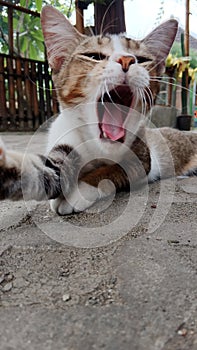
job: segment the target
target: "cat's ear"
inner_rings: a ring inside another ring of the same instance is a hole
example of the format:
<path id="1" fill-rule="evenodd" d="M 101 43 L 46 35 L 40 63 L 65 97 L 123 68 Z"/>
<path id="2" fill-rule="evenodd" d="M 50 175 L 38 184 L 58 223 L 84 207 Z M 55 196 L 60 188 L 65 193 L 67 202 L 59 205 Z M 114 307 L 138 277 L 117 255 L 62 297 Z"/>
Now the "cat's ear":
<path id="1" fill-rule="evenodd" d="M 54 71 L 58 72 L 61 68 L 62 64 L 68 57 L 72 52 L 77 45 L 84 36 L 78 32 L 64 15 L 60 12 L 51 6 L 48 5 L 43 7 L 41 14 L 41 22 L 45 43 L 47 49 L 47 53 L 50 66 Z"/>
<path id="2" fill-rule="evenodd" d="M 148 35 L 142 41 L 146 46 L 151 53 L 155 56 L 158 63 L 158 69 L 161 74 L 164 71 L 165 67 L 165 61 L 168 55 L 175 38 L 177 33 L 178 27 L 178 22 L 174 19 L 170 19 L 157 27 Z"/>

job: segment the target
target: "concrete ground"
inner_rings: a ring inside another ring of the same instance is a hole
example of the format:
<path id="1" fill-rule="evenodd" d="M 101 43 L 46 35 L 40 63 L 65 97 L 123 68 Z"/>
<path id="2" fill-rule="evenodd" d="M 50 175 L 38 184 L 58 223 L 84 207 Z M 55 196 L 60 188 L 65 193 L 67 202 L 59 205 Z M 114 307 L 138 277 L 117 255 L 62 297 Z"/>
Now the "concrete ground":
<path id="1" fill-rule="evenodd" d="M 119 194 L 113 203 L 101 203 L 103 211 L 99 212 L 99 207 L 89 212 L 62 218 L 50 212 L 48 203 L 22 202 L 14 202 L 4 201 L 0 202 L 0 232 L 1 236 L 0 253 L 0 350 L 7 350 L 84 350 L 95 349 L 118 350 L 197 350 L 197 178 L 184 178 L 152 184 L 141 191 Z M 25 149 L 32 135 L 3 134 L 3 139 L 9 147 L 20 150 Z M 44 132 L 31 139 L 28 150 L 35 152 L 42 152 L 46 137 Z"/>

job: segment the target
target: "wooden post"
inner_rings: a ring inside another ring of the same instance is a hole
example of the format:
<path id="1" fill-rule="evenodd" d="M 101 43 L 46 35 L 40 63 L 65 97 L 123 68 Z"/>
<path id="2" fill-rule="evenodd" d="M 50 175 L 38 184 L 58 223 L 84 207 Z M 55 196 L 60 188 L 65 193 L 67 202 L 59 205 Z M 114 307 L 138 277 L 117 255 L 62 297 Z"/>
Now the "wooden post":
<path id="1" fill-rule="evenodd" d="M 84 20 L 83 11 L 81 8 L 80 10 L 78 6 L 78 2 L 77 0 L 75 1 L 76 15 L 76 28 L 80 33 L 84 34 Z"/>
<path id="2" fill-rule="evenodd" d="M 106 0 L 103 4 L 99 3 L 95 3 L 95 33 L 99 35 L 108 33 L 112 34 L 116 34 L 123 33 L 126 31 L 125 19 L 124 9 L 124 5 L 123 0 Z"/>
<path id="3" fill-rule="evenodd" d="M 186 16 L 185 20 L 186 18 L 185 27 L 185 56 L 189 56 L 189 23 L 190 7 L 190 1 L 188 0 L 186 0 Z"/>
<path id="4" fill-rule="evenodd" d="M 186 0 L 186 7 L 185 30 L 184 46 L 185 50 L 185 56 L 188 57 L 189 55 L 189 23 L 190 7 L 190 1 L 188 0 Z M 189 85 L 188 80 L 188 70 L 186 67 L 186 89 L 188 89 Z M 186 61 L 186 63 L 189 63 L 189 61 Z M 188 90 L 186 90 L 187 92 L 189 91 Z M 188 95 L 188 93 L 186 94 Z"/>
<path id="5" fill-rule="evenodd" d="M 0 97 L 0 128 L 2 129 L 6 129 L 7 121 L 7 115 L 6 98 L 6 88 L 5 73 L 6 75 L 4 64 L 4 56 L 2 55 L 0 55 L 0 92 L 1 90 Z"/>
<path id="6" fill-rule="evenodd" d="M 9 54 L 12 56 L 14 52 L 13 34 L 13 9 L 14 8 L 10 7 L 8 9 L 8 36 L 9 50 Z"/>

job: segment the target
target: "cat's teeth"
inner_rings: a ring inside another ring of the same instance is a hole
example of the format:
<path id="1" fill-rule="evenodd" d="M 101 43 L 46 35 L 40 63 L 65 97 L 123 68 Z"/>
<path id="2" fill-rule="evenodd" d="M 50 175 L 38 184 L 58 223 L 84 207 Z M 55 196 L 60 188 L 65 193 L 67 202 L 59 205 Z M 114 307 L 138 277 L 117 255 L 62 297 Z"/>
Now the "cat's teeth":
<path id="1" fill-rule="evenodd" d="M 103 137 L 106 138 L 107 138 L 107 136 L 105 132 L 103 132 Z"/>

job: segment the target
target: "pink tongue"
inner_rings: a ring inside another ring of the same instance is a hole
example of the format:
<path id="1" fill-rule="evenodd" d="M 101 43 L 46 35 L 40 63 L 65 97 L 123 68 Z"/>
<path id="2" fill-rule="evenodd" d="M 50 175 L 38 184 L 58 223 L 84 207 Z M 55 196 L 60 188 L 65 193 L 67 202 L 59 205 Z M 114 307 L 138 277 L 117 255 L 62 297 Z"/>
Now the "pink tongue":
<path id="1" fill-rule="evenodd" d="M 102 130 L 107 136 L 109 138 L 113 141 L 117 140 L 125 136 L 125 131 L 123 127 L 123 119 L 121 110 L 117 107 L 119 106 L 114 106 L 110 102 L 105 110 L 103 117 L 102 126 Z M 109 105 L 109 109 L 108 107 Z"/>

